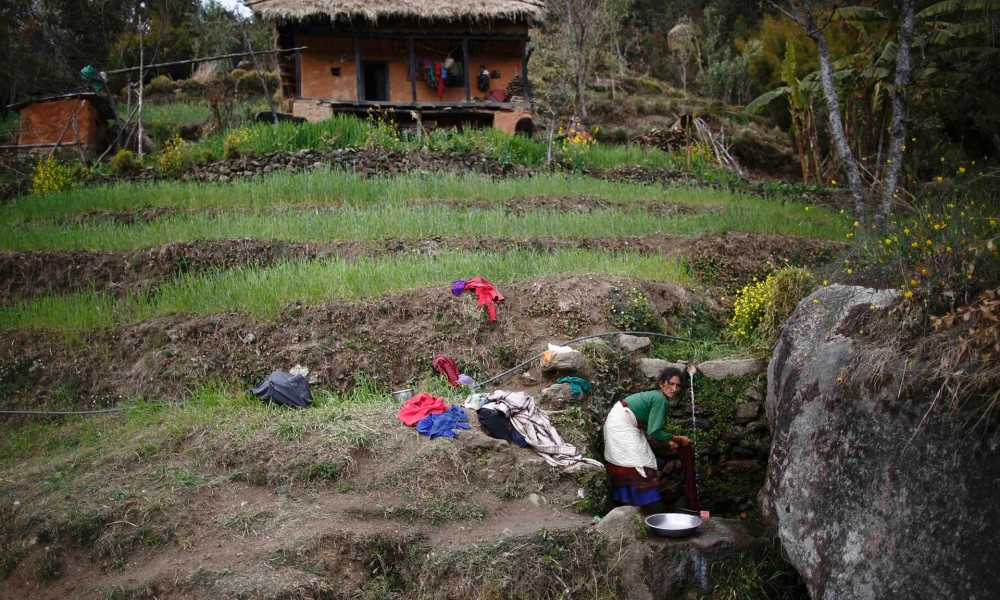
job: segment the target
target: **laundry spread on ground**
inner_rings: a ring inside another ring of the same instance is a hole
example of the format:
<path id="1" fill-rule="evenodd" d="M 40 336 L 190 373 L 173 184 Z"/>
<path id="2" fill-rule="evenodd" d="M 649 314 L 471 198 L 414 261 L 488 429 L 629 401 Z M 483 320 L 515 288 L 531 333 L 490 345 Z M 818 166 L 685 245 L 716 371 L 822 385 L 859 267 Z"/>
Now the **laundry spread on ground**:
<path id="1" fill-rule="evenodd" d="M 480 423 L 491 437 L 513 443 L 523 448 L 531 446 L 511 423 L 508 413 L 509 409 L 505 404 L 488 402 L 476 411 Z"/>
<path id="2" fill-rule="evenodd" d="M 444 403 L 444 399 L 440 397 L 436 397 L 423 391 L 405 402 L 398 411 L 397 416 L 405 425 L 412 427 L 429 414 L 437 414 L 448 410 L 449 406 Z"/>
<path id="3" fill-rule="evenodd" d="M 522 392 L 511 392 L 497 389 L 489 395 L 489 401 L 503 404 L 508 408 L 511 422 L 515 428 L 533 448 L 548 464 L 569 471 L 576 470 L 587 466 L 603 470 L 605 465 L 595 460 L 582 457 L 575 446 L 565 443 L 551 422 L 547 413 L 538 407 L 531 396 Z"/>
<path id="4" fill-rule="evenodd" d="M 461 279 L 453 282 L 451 288 L 453 293 L 457 296 L 468 290 L 473 290 L 476 294 L 479 306 L 485 306 L 488 314 L 491 321 L 496 321 L 496 310 L 495 303 L 504 301 L 504 297 L 499 293 L 491 283 L 481 277 L 477 276 L 469 279 Z"/>
<path id="5" fill-rule="evenodd" d="M 591 384 L 584 378 L 568 376 L 557 379 L 557 383 L 562 384 L 570 384 L 572 396 L 576 397 L 585 394 L 589 394 L 591 390 Z"/>
<path id="6" fill-rule="evenodd" d="M 421 419 L 416 425 L 416 429 L 420 434 L 428 436 L 432 439 L 439 437 L 457 438 L 458 434 L 453 430 L 458 429 L 472 429 L 468 422 L 468 418 L 464 410 L 458 406 L 451 406 L 443 412 L 434 414 L 430 414 Z"/>

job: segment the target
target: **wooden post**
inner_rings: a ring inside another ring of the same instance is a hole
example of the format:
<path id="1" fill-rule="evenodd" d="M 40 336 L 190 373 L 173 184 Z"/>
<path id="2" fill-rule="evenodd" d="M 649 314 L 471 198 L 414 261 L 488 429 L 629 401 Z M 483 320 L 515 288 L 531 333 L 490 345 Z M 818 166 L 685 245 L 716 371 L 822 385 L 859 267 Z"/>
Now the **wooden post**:
<path id="1" fill-rule="evenodd" d="M 355 65 L 356 73 L 356 95 L 358 101 L 364 100 L 364 84 L 362 70 L 360 44 L 360 38 L 355 34 L 354 39 Z"/>
<path id="2" fill-rule="evenodd" d="M 527 63 L 526 40 L 522 39 L 520 45 L 522 64 L 522 89 L 524 101 L 529 104 L 532 102 L 528 80 L 528 68 Z"/>
<path id="3" fill-rule="evenodd" d="M 86 158 L 83 147 L 83 143 L 81 138 L 75 113 L 71 115 L 71 122 L 77 144 L 76 143 L 79 153 L 81 162 L 86 164 Z"/>
<path id="4" fill-rule="evenodd" d="M 470 78 L 469 74 L 471 69 L 468 42 L 468 38 L 463 38 L 462 42 L 463 54 L 463 59 L 465 64 L 464 73 L 465 101 L 468 102 L 471 100 L 470 91 Z"/>
<path id="5" fill-rule="evenodd" d="M 417 72 L 415 53 L 415 48 L 414 39 L 412 36 L 408 38 L 408 45 L 410 66 L 409 70 L 411 77 L 411 95 L 412 99 L 411 101 L 415 103 L 417 100 L 416 84 Z M 419 126 L 418 127 L 418 142 L 420 133 Z"/>

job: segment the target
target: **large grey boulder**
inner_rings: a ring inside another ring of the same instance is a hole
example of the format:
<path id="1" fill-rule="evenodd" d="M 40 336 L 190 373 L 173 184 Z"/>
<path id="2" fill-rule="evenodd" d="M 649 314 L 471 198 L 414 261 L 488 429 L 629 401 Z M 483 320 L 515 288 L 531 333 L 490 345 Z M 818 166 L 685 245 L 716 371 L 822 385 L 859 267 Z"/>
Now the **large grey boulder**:
<path id="1" fill-rule="evenodd" d="M 657 379 L 662 371 L 668 367 L 675 367 L 685 372 L 686 365 L 682 363 L 673 363 L 661 359 L 651 358 L 644 358 L 639 361 L 639 370 L 647 377 L 653 379 Z"/>
<path id="2" fill-rule="evenodd" d="M 549 362 L 543 359 L 540 366 L 542 372 L 550 373 L 555 372 L 577 373 L 583 371 L 586 367 L 586 358 L 579 352 L 574 350 L 572 351 L 554 354 Z"/>
<path id="3" fill-rule="evenodd" d="M 651 342 L 648 337 L 636 336 L 625 334 L 620 334 L 618 337 L 619 346 L 627 353 L 632 353 L 646 350 L 651 346 Z"/>
<path id="4" fill-rule="evenodd" d="M 978 599 L 996 598 L 996 549 L 1000 536 L 1000 504 L 996 500 L 1000 475 L 1000 440 L 995 436 L 971 440 L 951 417 L 927 412 L 937 390 L 908 387 L 916 367 L 885 360 L 885 347 L 868 340 L 861 344 L 859 318 L 890 303 L 895 292 L 835 285 L 821 289 L 801 302 L 784 328 L 769 366 L 766 411 L 774 439 L 761 501 L 765 517 L 775 525 L 790 561 L 804 578 L 813 599 L 951 598 Z"/>
<path id="5" fill-rule="evenodd" d="M 726 359 L 716 359 L 703 362 L 697 366 L 698 370 L 703 376 L 716 380 L 722 380 L 730 376 L 740 377 L 751 374 L 764 372 L 767 367 L 767 363 L 763 360 L 752 358 L 730 358 Z"/>

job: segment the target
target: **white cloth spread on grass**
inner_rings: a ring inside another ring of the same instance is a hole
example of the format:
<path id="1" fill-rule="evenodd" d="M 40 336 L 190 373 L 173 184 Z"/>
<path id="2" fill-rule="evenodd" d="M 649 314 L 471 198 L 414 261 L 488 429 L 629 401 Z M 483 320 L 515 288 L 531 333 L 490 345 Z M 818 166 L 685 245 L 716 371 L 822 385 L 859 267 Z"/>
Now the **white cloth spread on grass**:
<path id="1" fill-rule="evenodd" d="M 575 446 L 565 443 L 551 422 L 547 413 L 536 406 L 533 397 L 522 392 L 510 392 L 502 390 L 496 390 L 490 394 L 489 401 L 504 404 L 508 408 L 511 422 L 515 428 L 533 448 L 548 464 L 567 470 L 574 470 L 588 466 L 600 469 L 605 468 L 600 462 L 582 457 Z"/>
<path id="2" fill-rule="evenodd" d="M 605 460 L 615 465 L 625 467 L 635 467 L 642 477 L 646 477 L 645 468 L 657 469 L 656 458 L 634 414 L 619 402 L 615 402 L 604 424 Z"/>

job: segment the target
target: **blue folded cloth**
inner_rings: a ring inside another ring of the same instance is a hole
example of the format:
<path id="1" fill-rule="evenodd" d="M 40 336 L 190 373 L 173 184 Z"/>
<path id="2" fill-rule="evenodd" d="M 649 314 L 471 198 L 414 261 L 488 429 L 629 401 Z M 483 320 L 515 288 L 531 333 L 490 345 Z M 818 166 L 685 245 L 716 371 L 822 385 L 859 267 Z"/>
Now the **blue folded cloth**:
<path id="1" fill-rule="evenodd" d="M 457 438 L 458 434 L 452 429 L 470 429 L 467 416 L 464 410 L 458 406 L 451 406 L 445 412 L 436 414 L 430 414 L 420 420 L 416 425 L 416 429 L 420 434 L 429 436 L 432 439 L 439 437 Z"/>

